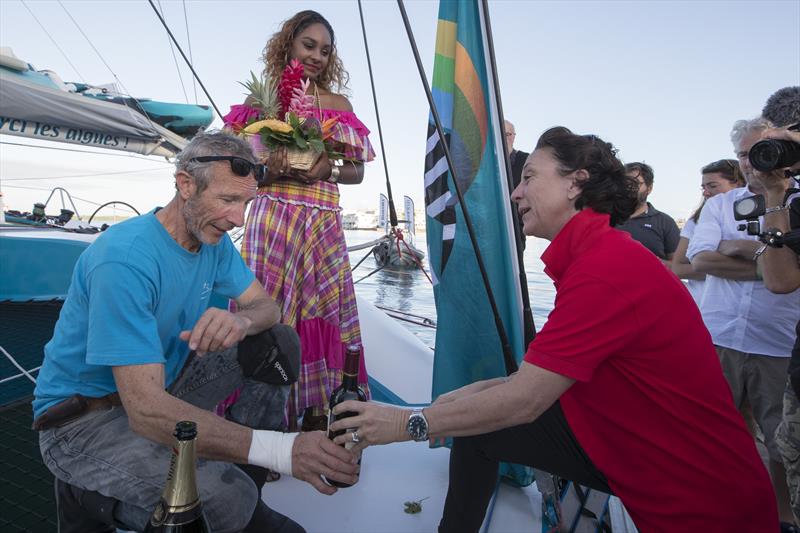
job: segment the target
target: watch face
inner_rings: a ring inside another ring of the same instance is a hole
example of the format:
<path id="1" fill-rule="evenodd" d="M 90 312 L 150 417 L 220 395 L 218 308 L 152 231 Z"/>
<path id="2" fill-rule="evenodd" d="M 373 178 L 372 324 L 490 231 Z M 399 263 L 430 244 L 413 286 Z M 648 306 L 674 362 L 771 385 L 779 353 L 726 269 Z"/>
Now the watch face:
<path id="1" fill-rule="evenodd" d="M 408 432 L 414 440 L 423 440 L 427 438 L 427 423 L 421 414 L 415 414 L 410 417 L 408 424 Z"/>

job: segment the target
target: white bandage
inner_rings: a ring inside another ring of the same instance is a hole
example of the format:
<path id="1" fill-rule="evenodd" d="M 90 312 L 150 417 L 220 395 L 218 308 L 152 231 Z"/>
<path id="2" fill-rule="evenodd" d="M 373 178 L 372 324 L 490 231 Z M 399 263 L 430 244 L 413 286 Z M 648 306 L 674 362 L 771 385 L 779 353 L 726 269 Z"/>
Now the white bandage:
<path id="1" fill-rule="evenodd" d="M 292 450 L 295 439 L 300 433 L 284 433 L 266 430 L 253 430 L 251 443 L 248 455 L 248 463 L 266 468 L 279 473 L 292 476 Z"/>

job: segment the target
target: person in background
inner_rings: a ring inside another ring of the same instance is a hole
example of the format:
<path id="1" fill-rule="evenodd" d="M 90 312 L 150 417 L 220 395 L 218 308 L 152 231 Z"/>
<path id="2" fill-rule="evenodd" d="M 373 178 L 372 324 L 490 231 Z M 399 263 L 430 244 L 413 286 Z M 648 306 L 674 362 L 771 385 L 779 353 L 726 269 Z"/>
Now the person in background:
<path id="1" fill-rule="evenodd" d="M 637 180 L 639 187 L 637 208 L 628 220 L 621 224 L 618 228 L 631 234 L 633 238 L 641 243 L 661 260 L 663 264 L 669 267 L 679 241 L 680 233 L 676 223 L 670 216 L 655 209 L 647 200 L 653 189 L 654 179 L 653 169 L 647 164 L 639 162 L 625 164 L 625 169 L 629 176 Z"/>
<path id="2" fill-rule="evenodd" d="M 708 164 L 701 169 L 701 186 L 703 199 L 700 205 L 686 222 L 680 233 L 680 239 L 671 263 L 672 271 L 681 279 L 688 280 L 687 286 L 695 301 L 699 307 L 704 287 L 705 274 L 695 272 L 686 256 L 686 250 L 693 234 L 702 209 L 708 199 L 718 194 L 726 192 L 734 188 L 741 187 L 746 185 L 737 160 L 731 159 L 723 159 Z"/>
<path id="3" fill-rule="evenodd" d="M 500 460 L 529 465 L 620 497 L 640 532 L 721 532 L 776 533 L 778 522 L 773 491 L 753 441 L 734 405 L 710 338 L 694 302 L 679 280 L 629 235 L 613 228 L 636 209 L 637 184 L 627 175 L 612 146 L 594 135 L 578 135 L 560 127 L 545 131 L 524 167 L 523 179 L 512 195 L 522 213 L 525 233 L 551 241 L 542 258 L 557 287 L 556 304 L 547 322 L 530 345 L 516 374 L 474 383 L 439 397 L 431 406 L 413 410 L 369 402 L 346 401 L 333 408 L 336 414 L 349 410 L 357 415 L 331 424 L 334 431 L 353 427 L 333 442 L 353 442 L 355 454 L 370 445 L 410 440 L 424 441 L 455 437 L 451 453 L 449 486 L 439 533 L 469 533 L 479 531 L 496 485 Z"/>
<path id="4" fill-rule="evenodd" d="M 303 65 L 320 122 L 334 117 L 338 118 L 331 141 L 345 158 L 344 165 L 330 160 L 324 153 L 309 171 L 299 171 L 290 167 L 285 150 L 272 150 L 266 162 L 269 172 L 259 189 L 247 220 L 241 249 L 244 260 L 280 307 L 282 322 L 295 328 L 300 336 L 302 351 L 300 379 L 292 388 L 288 404 L 289 429 L 296 429 L 300 416 L 304 430 L 325 429 L 327 422 L 326 411 L 330 393 L 341 382 L 345 346 L 362 344 L 355 295 L 339 205 L 339 185 L 360 185 L 364 174 L 364 162 L 374 159 L 374 152 L 368 138 L 369 130 L 356 116 L 348 99 L 342 94 L 349 77 L 337 52 L 334 30 L 321 14 L 307 9 L 284 21 L 279 31 L 270 38 L 264 50 L 265 76 L 279 80 L 288 62 L 295 59 Z M 235 129 L 261 113 L 249 100 L 242 105 L 234 105 L 225 119 L 226 125 Z M 362 352 L 359 383 L 368 395 L 367 375 Z"/>
<path id="5" fill-rule="evenodd" d="M 522 169 L 530 153 L 515 149 L 514 145 L 516 134 L 514 124 L 505 119 L 504 124 L 504 132 L 506 145 L 511 165 L 513 184 L 514 189 L 520 184 Z M 526 241 L 524 233 L 520 231 L 518 242 L 520 248 L 525 251 Z M 512 209 L 512 211 L 519 221 L 521 230 L 522 226 L 521 217 L 516 209 Z"/>
<path id="6" fill-rule="evenodd" d="M 783 417 L 776 434 L 776 441 L 785 466 L 791 506 L 795 521 L 794 530 L 784 527 L 785 532 L 798 533 L 800 523 L 800 319 L 795 330 L 796 337 L 789 365 L 789 374 L 783 397 Z M 797 231 L 800 223 L 800 194 L 795 194 L 784 202 L 784 198 L 787 185 L 794 186 L 784 171 L 758 175 L 763 188 L 768 212 L 764 215 L 762 229 L 773 228 L 786 233 L 792 230 Z M 767 289 L 777 294 L 787 294 L 800 290 L 800 258 L 790 247 L 785 246 L 780 248 L 764 247 L 757 260 Z M 764 131 L 762 138 L 786 140 L 800 145 L 800 131 L 787 129 L 800 123 L 800 86 L 782 88 L 771 95 L 761 114 L 775 127 Z M 800 173 L 800 162 L 787 170 L 794 174 Z"/>
<path id="7" fill-rule="evenodd" d="M 800 319 L 800 291 L 783 294 L 772 294 L 765 286 L 756 262 L 756 253 L 762 245 L 756 238 L 738 229 L 740 222 L 734 219 L 733 203 L 743 197 L 765 192 L 760 175 L 750 164 L 749 152 L 769 124 L 761 117 L 755 119 L 737 121 L 733 126 L 731 139 L 747 185 L 710 198 L 704 206 L 686 253 L 695 271 L 706 274 L 705 290 L 700 309 L 713 340 L 736 405 L 740 409 L 746 404 L 750 405 L 754 419 L 763 434 L 769 457 L 768 465 L 776 495 L 781 521 L 791 523 L 793 519 L 790 507 L 785 471 L 774 435 L 782 417 L 782 401 L 790 355 L 795 341 L 795 325 Z M 783 180 L 779 183 L 785 188 L 789 180 Z"/>

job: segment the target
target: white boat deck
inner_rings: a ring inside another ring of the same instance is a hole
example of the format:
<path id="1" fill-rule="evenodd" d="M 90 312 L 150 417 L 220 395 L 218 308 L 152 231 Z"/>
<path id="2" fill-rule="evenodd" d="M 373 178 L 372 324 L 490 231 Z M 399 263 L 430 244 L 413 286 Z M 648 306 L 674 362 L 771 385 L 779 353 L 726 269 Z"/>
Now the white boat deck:
<path id="1" fill-rule="evenodd" d="M 266 484 L 262 493 L 264 501 L 272 508 L 296 520 L 310 533 L 385 533 L 436 532 L 441 515 L 447 490 L 449 450 L 445 448 L 430 449 L 425 443 L 404 442 L 383 446 L 370 447 L 363 452 L 361 480 L 352 487 L 341 489 L 331 497 L 321 494 L 308 484 L 284 475 L 279 481 Z M 541 496 L 534 485 L 521 489 L 501 484 L 487 533 L 541 532 Z M 416 514 L 404 513 L 404 502 L 423 500 L 421 512 Z"/>

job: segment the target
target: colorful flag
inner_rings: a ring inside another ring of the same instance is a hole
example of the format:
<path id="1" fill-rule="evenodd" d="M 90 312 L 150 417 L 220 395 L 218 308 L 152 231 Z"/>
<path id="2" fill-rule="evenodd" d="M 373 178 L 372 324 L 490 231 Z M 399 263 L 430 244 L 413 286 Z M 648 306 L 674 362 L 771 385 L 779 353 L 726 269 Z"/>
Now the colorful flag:
<path id="1" fill-rule="evenodd" d="M 499 311 L 516 361 L 521 361 L 525 349 L 522 316 L 522 303 L 507 180 L 502 148 L 504 137 L 498 114 L 487 51 L 482 8 L 478 1 L 449 1 L 443 0 L 440 4 L 432 87 L 435 102 L 452 156 L 458 180 Z M 432 398 L 472 382 L 506 375 L 503 352 L 472 244 L 465 224 L 462 206 L 458 202 L 440 138 L 431 115 L 429 123 L 425 167 L 425 194 L 429 259 L 434 277 L 434 294 L 437 311 L 437 329 Z M 531 482 L 516 475 L 518 483 Z"/>

